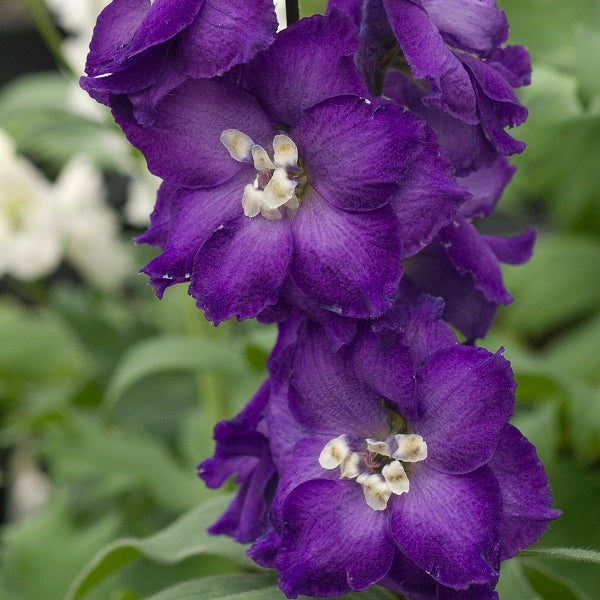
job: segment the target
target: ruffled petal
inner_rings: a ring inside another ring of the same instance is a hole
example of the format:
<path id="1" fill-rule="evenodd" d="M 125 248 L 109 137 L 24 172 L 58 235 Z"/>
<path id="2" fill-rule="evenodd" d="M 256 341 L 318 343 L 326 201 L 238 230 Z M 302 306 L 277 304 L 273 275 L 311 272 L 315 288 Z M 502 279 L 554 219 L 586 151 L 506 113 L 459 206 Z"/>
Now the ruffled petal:
<path id="1" fill-rule="evenodd" d="M 445 40 L 453 46 L 483 54 L 487 54 L 506 41 L 508 34 L 508 24 L 505 14 L 495 6 L 495 2 L 483 2 L 479 0 L 422 0 L 423 5 L 432 21 L 443 35 Z"/>
<path id="2" fill-rule="evenodd" d="M 190 280 L 194 265 L 194 260 L 199 248 L 213 233 L 218 228 L 241 214 L 242 210 L 241 200 L 244 186 L 252 175 L 244 171 L 221 186 L 207 189 L 193 189 L 177 188 L 176 202 L 164 207 L 159 194 L 155 220 L 160 218 L 163 229 L 168 228 L 168 240 L 164 247 L 164 252 L 148 264 L 142 271 L 150 277 L 150 282 L 155 288 L 160 298 L 166 288 L 172 285 Z M 147 240 L 141 236 L 137 242 Z M 164 224 L 168 216 L 169 222 Z"/>
<path id="3" fill-rule="evenodd" d="M 459 179 L 459 183 L 471 192 L 471 197 L 460 208 L 460 214 L 468 219 L 481 218 L 488 216 L 493 211 L 505 188 L 513 177 L 516 167 L 510 164 L 506 158 L 499 155 L 493 165 L 477 170 L 466 177 Z"/>
<path id="4" fill-rule="evenodd" d="M 420 292 L 443 298 L 444 302 L 444 319 L 459 329 L 465 336 L 468 342 L 472 343 L 475 339 L 484 337 L 494 321 L 498 304 L 488 301 L 482 293 L 474 287 L 473 279 L 469 274 L 461 275 L 447 257 L 438 239 L 434 239 L 433 243 L 417 255 L 405 262 L 406 274 L 403 281 L 408 280 Z"/>
<path id="5" fill-rule="evenodd" d="M 294 598 L 299 594 L 322 597 L 342 594 L 352 590 L 361 591 L 378 582 L 388 571 L 393 557 L 394 544 L 390 532 L 387 511 L 373 511 L 365 503 L 362 488 L 353 481 L 336 481 L 314 480 L 305 483 L 295 489 L 286 500 L 283 513 L 284 517 L 281 546 L 277 559 L 277 567 L 281 577 L 280 588 L 289 597 Z"/>
<path id="6" fill-rule="evenodd" d="M 385 439 L 389 432 L 389 415 L 379 403 L 377 393 L 366 386 L 353 372 L 350 361 L 343 351 L 333 353 L 331 344 L 325 333 L 318 326 L 308 325 L 299 339 L 291 369 L 289 408 L 300 424 L 311 431 L 330 435 L 330 439 L 343 434 L 364 438 Z"/>
<path id="7" fill-rule="evenodd" d="M 517 265 L 523 264 L 531 258 L 536 238 L 536 233 L 535 229 L 530 228 L 523 234 L 512 238 L 496 236 L 482 236 L 485 241 L 490 247 L 496 256 L 498 260 L 506 264 Z"/>
<path id="8" fill-rule="evenodd" d="M 560 511 L 551 509 L 552 497 L 544 467 L 537 456 L 535 448 L 515 427 L 507 423 L 501 432 L 497 450 L 488 464 L 496 477 L 502 494 L 504 518 L 501 537 L 500 559 L 505 560 L 514 556 L 523 548 L 537 541 L 547 527 L 550 521 L 555 519 L 560 515 Z"/>
<path id="9" fill-rule="evenodd" d="M 296 143 L 310 178 L 310 183 L 319 194 L 331 204 L 341 209 L 359 211 L 372 210 L 383 206 L 398 187 L 397 183 L 401 178 L 407 166 L 425 141 L 424 128 L 401 108 L 391 103 L 350 96 L 345 96 L 324 101 L 305 113 L 296 126 L 291 129 L 290 136 Z"/>
<path id="10" fill-rule="evenodd" d="M 463 590 L 474 584 L 486 584 L 497 579 L 499 538 L 502 515 L 500 491 L 494 475 L 489 468 L 484 467 L 465 475 L 451 475 L 439 472 L 422 464 L 409 475 L 411 487 L 409 492 L 395 499 L 392 511 L 391 525 L 394 538 L 401 551 L 440 584 Z"/>
<path id="11" fill-rule="evenodd" d="M 344 94 L 366 94 L 365 89 L 352 57 L 358 43 L 356 28 L 351 19 L 339 11 L 335 11 L 328 17 L 317 15 L 303 19 L 280 32 L 269 49 L 255 58 L 244 70 L 243 78 L 246 84 L 269 114 L 274 116 L 278 124 L 290 126 L 296 124 L 304 111 L 325 99 Z"/>
<path id="12" fill-rule="evenodd" d="M 390 23 L 407 61 L 411 68 L 413 77 L 419 79 L 427 78 L 431 86 L 431 90 L 423 99 L 424 104 L 434 104 L 458 119 L 470 124 L 475 124 L 479 121 L 476 108 L 476 95 L 469 75 L 461 63 L 446 46 L 438 30 L 423 7 L 409 0 L 383 0 Z"/>
<path id="13" fill-rule="evenodd" d="M 419 420 L 413 422 L 415 433 L 422 435 L 428 446 L 427 464 L 446 473 L 466 473 L 484 465 L 492 456 L 496 448 L 500 431 L 514 412 L 514 393 L 516 386 L 510 364 L 500 353 L 493 354 L 482 348 L 467 346 L 457 346 L 438 352 L 419 373 L 417 379 L 417 396 L 419 404 Z"/>
<path id="14" fill-rule="evenodd" d="M 453 223 L 440 231 L 439 238 L 447 256 L 458 272 L 462 275 L 469 274 L 473 279 L 474 287 L 483 293 L 487 301 L 499 304 L 509 304 L 513 299 L 504 286 L 498 259 L 486 241 L 468 221 L 461 216 L 457 216 Z"/>
<path id="15" fill-rule="evenodd" d="M 196 257 L 189 292 L 196 299 L 198 307 L 205 310 L 206 318 L 217 323 L 235 316 L 240 320 L 255 317 L 265 306 L 276 302 L 280 286 L 286 275 L 291 253 L 292 238 L 288 219 L 268 220 L 260 216 L 253 218 L 239 216 L 219 229 L 203 244 Z"/>
<path id="16" fill-rule="evenodd" d="M 344 316 L 363 318 L 379 316 L 391 306 L 402 274 L 400 233 L 395 215 L 390 207 L 385 206 L 375 211 L 363 212 L 350 212 L 338 209 L 314 192 L 304 199 L 293 221 L 294 255 L 290 271 L 294 281 L 304 293 L 311 297 L 322 306 Z"/>
<path id="17" fill-rule="evenodd" d="M 459 206 L 469 198 L 468 191 L 456 183 L 449 175 L 449 165 L 435 141 L 431 141 L 410 167 L 406 176 L 401 180 L 399 190 L 389 202 L 398 217 L 402 233 L 403 257 L 412 256 L 428 245 L 440 229 L 451 222 Z"/>
<path id="18" fill-rule="evenodd" d="M 245 168 L 245 164 L 234 160 L 220 141 L 220 136 L 225 129 L 236 129 L 251 137 L 256 144 L 265 145 L 272 141 L 274 133 L 272 124 L 251 95 L 237 86 L 222 79 L 189 80 L 164 98 L 156 108 L 156 117 L 152 126 L 142 127 L 134 118 L 129 100 L 118 97 L 113 104 L 113 115 L 127 136 L 130 142 L 144 153 L 150 170 L 159 177 L 189 187 L 211 187 L 225 182 Z"/>
<path id="19" fill-rule="evenodd" d="M 277 21 L 272 0 L 204 0 L 196 20 L 178 36 L 176 54 L 177 67 L 188 76 L 207 78 L 222 74 L 236 65 L 248 62 L 259 52 L 265 49 L 272 43 L 277 27 Z"/>
<path id="20" fill-rule="evenodd" d="M 172 221 L 179 204 L 180 188 L 167 182 L 163 182 L 158 190 L 156 203 L 153 211 L 150 217 L 150 224 L 147 230 L 143 233 L 135 238 L 136 243 L 142 244 L 143 243 L 164 248 L 167 243 L 171 228 Z"/>

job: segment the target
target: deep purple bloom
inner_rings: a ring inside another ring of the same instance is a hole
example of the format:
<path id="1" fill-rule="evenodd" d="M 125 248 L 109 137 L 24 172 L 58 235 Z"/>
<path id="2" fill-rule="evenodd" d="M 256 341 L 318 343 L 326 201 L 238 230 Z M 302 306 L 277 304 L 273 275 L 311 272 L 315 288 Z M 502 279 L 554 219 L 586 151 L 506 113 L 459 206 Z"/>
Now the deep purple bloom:
<path id="1" fill-rule="evenodd" d="M 355 342 L 340 351 L 333 352 L 329 338 L 318 325 L 296 317 L 285 323 L 271 362 L 271 392 L 256 430 L 267 438 L 278 477 L 276 492 L 264 485 L 255 487 L 255 503 L 273 498 L 269 518 L 261 521 L 265 527 L 248 553 L 261 565 L 278 568 L 282 591 L 290 598 L 300 595 L 329 596 L 367 588 L 377 582 L 405 594 L 412 600 L 457 599 L 492 600 L 500 563 L 537 539 L 558 513 L 550 509 L 551 497 L 546 476 L 531 444 L 508 421 L 513 413 L 515 384 L 509 363 L 498 353 L 458 344 L 449 327 L 440 320 L 442 304 L 438 299 L 423 296 L 419 301 L 394 306 L 391 314 L 369 325 L 363 322 Z M 207 463 L 215 467 L 227 453 L 223 445 L 214 458 L 200 466 L 203 479 Z"/>
<path id="2" fill-rule="evenodd" d="M 449 177 L 447 162 L 428 128 L 392 102 L 369 99 L 351 58 L 357 43 L 354 23 L 342 13 L 336 10 L 328 17 L 316 16 L 301 21 L 281 32 L 270 48 L 236 70 L 234 78 L 191 80 L 174 90 L 157 105 L 156 121 L 149 127 L 139 126 L 126 99 L 115 103 L 113 113 L 132 143 L 144 152 L 151 170 L 166 181 L 160 193 L 150 229 L 139 240 L 160 245 L 164 252 L 144 269 L 160 295 L 172 283 L 190 281 L 189 291 L 210 320 L 218 322 L 231 317 L 251 318 L 277 303 L 285 289 L 287 303 L 304 296 L 320 308 L 354 318 L 375 317 L 391 307 L 402 273 L 401 259 L 428 245 L 440 228 L 449 223 L 469 194 Z"/>
<path id="3" fill-rule="evenodd" d="M 460 330 L 470 343 L 477 338 L 483 338 L 493 323 L 499 305 L 510 304 L 513 299 L 504 286 L 500 263 L 515 265 L 526 263 L 530 258 L 535 240 L 535 232 L 532 228 L 515 237 L 492 236 L 480 234 L 471 222 L 490 215 L 515 171 L 502 156 L 490 167 L 481 169 L 458 181 L 472 193 L 471 198 L 461 206 L 456 217 L 451 224 L 443 228 L 428 247 L 405 262 L 406 278 L 417 290 L 445 299 L 444 318 Z"/>
<path id="4" fill-rule="evenodd" d="M 222 74 L 238 64 L 245 63 L 272 42 L 277 26 L 272 0 L 126 0 L 113 0 L 100 14 L 95 28 L 86 65 L 87 77 L 82 78 L 82 86 L 99 102 L 110 104 L 112 94 L 127 94 L 133 104 L 135 116 L 141 123 L 148 124 L 153 121 L 155 106 L 163 97 L 187 78 L 211 77 Z"/>
<path id="5" fill-rule="evenodd" d="M 393 67 L 385 76 L 384 95 L 396 100 L 424 118 L 435 130 L 458 170 L 463 174 L 492 162 L 496 154 L 507 155 L 522 152 L 525 143 L 514 140 L 504 129 L 523 123 L 527 117 L 527 112 L 514 93 L 514 89 L 530 82 L 530 65 L 528 53 L 520 46 L 502 46 L 508 37 L 508 24 L 503 11 L 497 9 L 493 0 L 330 0 L 329 9 L 341 8 L 361 21 L 361 46 L 357 55 L 357 62 L 368 83 L 374 85 L 377 70 Z M 398 61 L 389 38 L 396 40 L 410 69 L 411 77 L 393 69 Z"/>

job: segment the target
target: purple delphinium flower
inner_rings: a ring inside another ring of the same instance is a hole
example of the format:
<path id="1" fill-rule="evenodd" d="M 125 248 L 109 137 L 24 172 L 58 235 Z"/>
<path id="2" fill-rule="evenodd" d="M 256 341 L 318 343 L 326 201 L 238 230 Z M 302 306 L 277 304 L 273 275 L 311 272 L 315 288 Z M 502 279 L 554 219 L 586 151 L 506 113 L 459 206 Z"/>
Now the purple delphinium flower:
<path id="1" fill-rule="evenodd" d="M 507 155 L 521 152 L 526 144 L 512 138 L 504 129 L 523 123 L 527 117 L 527 112 L 514 93 L 514 88 L 530 84 L 530 63 L 528 53 L 520 46 L 503 46 L 508 36 L 508 25 L 504 12 L 496 8 L 494 0 L 358 0 L 330 0 L 329 9 L 341 8 L 356 18 L 360 15 L 362 45 L 357 55 L 357 62 L 367 82 L 373 86 L 377 70 L 395 66 L 399 60 L 388 40 L 395 38 L 410 69 L 410 76 L 398 70 L 386 73 L 383 95 L 396 99 L 427 120 L 438 135 L 443 146 L 445 142 L 458 150 L 450 153 L 457 171 L 462 175 L 493 162 L 496 154 Z"/>
<path id="2" fill-rule="evenodd" d="M 336 353 L 322 327 L 295 316 L 283 326 L 271 363 L 270 396 L 257 429 L 267 438 L 278 478 L 275 491 L 259 485 L 255 492 L 260 499 L 273 498 L 268 521 L 248 554 L 261 565 L 278 568 L 281 589 L 290 599 L 302 594 L 324 597 L 362 590 L 377 583 L 407 595 L 411 599 L 494 599 L 500 561 L 514 556 L 522 547 L 534 542 L 559 513 L 550 509 L 551 497 L 546 475 L 532 445 L 508 421 L 513 412 L 515 383 L 509 363 L 498 353 L 458 344 L 450 328 L 440 320 L 441 300 L 422 296 L 418 301 L 397 305 L 385 317 L 370 324 L 362 322 L 354 342 Z M 228 453 L 222 447 L 215 458 L 201 464 L 200 473 L 204 479 L 207 465 Z"/>
<path id="3" fill-rule="evenodd" d="M 153 123 L 155 106 L 163 97 L 189 77 L 211 77 L 222 74 L 238 64 L 246 62 L 272 42 L 277 27 L 277 23 L 272 0 L 140 0 L 113 0 L 100 14 L 95 28 L 86 65 L 87 77 L 82 78 L 82 86 L 98 101 L 108 105 L 112 94 L 127 94 L 132 102 L 136 118 L 145 125 Z"/>
<path id="4" fill-rule="evenodd" d="M 357 43 L 354 23 L 336 10 L 328 17 L 316 16 L 300 21 L 280 33 L 270 48 L 236 70 L 231 78 L 191 80 L 174 90 L 158 104 L 154 125 L 144 128 L 135 121 L 129 101 L 122 97 L 113 102 L 114 115 L 132 143 L 143 151 L 153 172 L 164 179 L 149 231 L 138 240 L 162 246 L 164 252 L 144 269 L 160 295 L 171 284 L 190 280 L 189 292 L 215 323 L 231 317 L 251 318 L 277 303 L 285 289 L 287 302 L 302 296 L 317 306 L 347 316 L 361 318 L 380 315 L 392 305 L 402 273 L 401 259 L 428 244 L 441 227 L 450 222 L 469 194 L 449 177 L 447 161 L 427 127 L 394 103 L 369 99 L 351 58 Z"/>
<path id="5" fill-rule="evenodd" d="M 515 169 L 502 157 L 498 157 L 494 165 L 475 172 L 458 181 L 471 191 L 472 197 L 461 206 L 453 222 L 442 229 L 428 247 L 405 262 L 405 278 L 418 290 L 444 299 L 444 318 L 460 330 L 471 344 L 476 338 L 483 338 L 493 323 L 499 305 L 510 304 L 513 299 L 504 286 L 500 263 L 515 265 L 526 263 L 530 258 L 535 240 L 535 232 L 532 228 L 515 237 L 492 236 L 480 234 L 473 225 L 472 221 L 489 216 L 494 209 L 505 187 L 511 179 Z"/>

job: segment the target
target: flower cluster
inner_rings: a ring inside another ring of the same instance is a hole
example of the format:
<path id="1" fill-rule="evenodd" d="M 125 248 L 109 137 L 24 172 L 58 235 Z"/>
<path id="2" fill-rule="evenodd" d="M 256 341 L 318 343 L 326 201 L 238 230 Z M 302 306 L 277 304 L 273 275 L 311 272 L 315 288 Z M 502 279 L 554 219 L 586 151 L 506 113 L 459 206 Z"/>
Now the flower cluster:
<path id="1" fill-rule="evenodd" d="M 160 254 L 143 269 L 160 297 L 171 284 L 186 283 L 199 308 L 216 324 L 233 317 L 279 323 L 279 339 L 269 359 L 269 377 L 244 410 L 235 418 L 215 426 L 216 455 L 200 464 L 199 473 L 209 487 L 218 487 L 235 474 L 241 487 L 232 504 L 210 531 L 253 544 L 248 553 L 260 565 L 277 569 L 285 595 L 331 596 L 380 584 L 416 600 L 494 599 L 500 563 L 537 539 L 555 516 L 546 476 L 532 445 L 508 422 L 513 413 L 515 381 L 504 356 L 470 345 L 489 330 L 498 307 L 513 300 L 502 282 L 500 263 L 519 264 L 529 259 L 535 237 L 532 230 L 511 238 L 480 234 L 472 222 L 491 214 L 514 171 L 505 157 L 524 148 L 504 131 L 527 117 L 512 88 L 528 83 L 529 61 L 525 49 L 505 45 L 509 26 L 493 0 L 331 0 L 326 15 L 307 17 L 279 31 L 271 0 L 160 0 L 112 0 L 97 20 L 82 87 L 108 107 L 132 144 L 145 155 L 150 171 L 162 180 L 150 226 L 137 240 L 160 247 Z M 449 324 L 461 331 L 466 341 L 461 345 Z"/>

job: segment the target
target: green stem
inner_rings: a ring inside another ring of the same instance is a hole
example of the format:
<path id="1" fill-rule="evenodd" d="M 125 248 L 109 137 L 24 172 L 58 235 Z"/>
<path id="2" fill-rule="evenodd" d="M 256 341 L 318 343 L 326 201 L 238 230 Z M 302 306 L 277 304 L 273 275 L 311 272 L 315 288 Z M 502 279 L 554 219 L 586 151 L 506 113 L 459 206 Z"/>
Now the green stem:
<path id="1" fill-rule="evenodd" d="M 286 0 L 286 15 L 287 27 L 293 23 L 299 20 L 299 0 Z"/>
<path id="2" fill-rule="evenodd" d="M 519 556 L 524 557 L 531 556 L 529 557 L 552 558 L 600 565 L 600 552 L 592 550 L 575 548 L 549 548 L 545 549 L 532 549 L 522 550 L 519 554 Z"/>
<path id="3" fill-rule="evenodd" d="M 43 39 L 59 65 L 70 77 L 77 78 L 77 75 L 62 53 L 61 44 L 62 46 L 62 38 L 51 17 L 43 0 L 24 0 L 25 5 L 35 25 Z"/>

